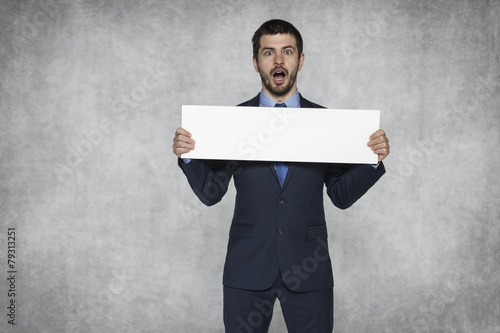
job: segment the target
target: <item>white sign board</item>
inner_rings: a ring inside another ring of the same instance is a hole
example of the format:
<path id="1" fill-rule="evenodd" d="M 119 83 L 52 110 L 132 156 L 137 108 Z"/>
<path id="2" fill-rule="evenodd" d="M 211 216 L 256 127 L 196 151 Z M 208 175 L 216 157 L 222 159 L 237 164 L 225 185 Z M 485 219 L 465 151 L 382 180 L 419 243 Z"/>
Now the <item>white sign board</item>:
<path id="1" fill-rule="evenodd" d="M 255 107 L 200 106 L 182 105 L 182 127 L 192 133 L 192 137 L 196 142 L 195 149 L 189 153 L 183 154 L 181 158 L 200 159 L 246 160 L 302 162 L 357 163 L 372 164 L 378 163 L 378 158 L 367 145 L 370 135 L 379 129 L 380 110 L 357 110 Z"/>

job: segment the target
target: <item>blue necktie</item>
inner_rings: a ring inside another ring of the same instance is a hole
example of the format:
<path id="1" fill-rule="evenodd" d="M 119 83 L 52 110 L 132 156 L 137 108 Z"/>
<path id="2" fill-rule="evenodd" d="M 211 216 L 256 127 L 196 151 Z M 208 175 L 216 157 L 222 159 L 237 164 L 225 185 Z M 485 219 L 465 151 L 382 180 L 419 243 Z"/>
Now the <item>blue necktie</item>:
<path id="1" fill-rule="evenodd" d="M 280 184 L 281 188 L 282 187 L 289 167 L 289 163 L 281 162 L 275 162 L 275 168 Z M 285 103 L 278 103 L 274 105 L 276 106 L 274 107 L 287 107 Z"/>

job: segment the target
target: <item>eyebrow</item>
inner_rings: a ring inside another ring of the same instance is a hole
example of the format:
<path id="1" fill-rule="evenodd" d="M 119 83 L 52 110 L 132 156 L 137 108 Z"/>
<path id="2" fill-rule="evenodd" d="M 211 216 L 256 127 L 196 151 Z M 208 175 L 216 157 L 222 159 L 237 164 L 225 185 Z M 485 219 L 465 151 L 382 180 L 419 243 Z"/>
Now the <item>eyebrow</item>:
<path id="1" fill-rule="evenodd" d="M 295 50 L 296 48 L 291 45 L 286 46 L 282 47 L 282 49 L 291 49 Z M 271 47 L 264 47 L 262 48 L 263 52 L 265 50 L 274 50 L 277 48 Z"/>

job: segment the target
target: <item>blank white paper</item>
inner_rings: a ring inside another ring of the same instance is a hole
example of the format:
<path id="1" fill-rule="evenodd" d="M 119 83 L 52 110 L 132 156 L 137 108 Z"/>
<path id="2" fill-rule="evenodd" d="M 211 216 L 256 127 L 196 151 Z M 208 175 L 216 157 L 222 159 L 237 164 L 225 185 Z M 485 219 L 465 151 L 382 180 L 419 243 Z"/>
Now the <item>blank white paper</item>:
<path id="1" fill-rule="evenodd" d="M 380 110 L 313 109 L 303 108 L 243 107 L 182 105 L 182 127 L 192 133 L 192 137 L 196 142 L 195 149 L 189 153 L 183 154 L 181 158 L 200 159 L 246 160 L 273 161 L 308 162 L 350 163 L 375 164 L 378 162 L 378 158 L 367 145 L 370 135 L 379 129 L 380 117 Z"/>

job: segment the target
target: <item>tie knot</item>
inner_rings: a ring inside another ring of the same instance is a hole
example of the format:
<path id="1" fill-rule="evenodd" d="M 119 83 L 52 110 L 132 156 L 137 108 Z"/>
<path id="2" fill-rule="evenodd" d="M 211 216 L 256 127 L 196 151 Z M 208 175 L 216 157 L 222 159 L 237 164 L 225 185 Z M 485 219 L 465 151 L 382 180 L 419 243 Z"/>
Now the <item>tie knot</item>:
<path id="1" fill-rule="evenodd" d="M 287 107 L 285 103 L 276 103 L 274 107 Z"/>

